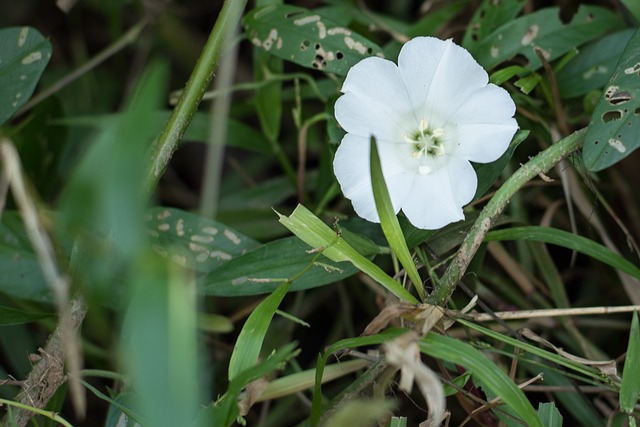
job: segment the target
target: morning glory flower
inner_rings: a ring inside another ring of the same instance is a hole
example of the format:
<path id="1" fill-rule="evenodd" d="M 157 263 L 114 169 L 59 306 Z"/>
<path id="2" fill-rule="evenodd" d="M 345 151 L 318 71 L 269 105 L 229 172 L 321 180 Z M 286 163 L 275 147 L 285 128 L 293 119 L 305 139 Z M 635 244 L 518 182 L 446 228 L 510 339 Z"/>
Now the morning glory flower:
<path id="1" fill-rule="evenodd" d="M 518 127 L 514 118 L 515 106 L 507 91 L 493 84 L 488 84 L 488 75 L 466 50 L 449 40 L 445 41 L 431 37 L 418 37 L 405 44 L 400 51 L 397 65 L 391 61 L 376 57 L 365 58 L 350 69 L 342 87 L 343 94 L 335 104 L 336 119 L 346 132 L 334 158 L 334 172 L 346 197 L 350 199 L 357 214 L 368 221 L 379 222 L 370 177 L 370 136 L 377 139 L 382 169 L 395 213 L 401 209 L 414 226 L 424 229 L 438 229 L 450 223 L 464 219 L 462 207 L 471 201 L 477 189 L 477 177 L 470 162 L 488 163 L 496 160 L 505 152 Z"/>

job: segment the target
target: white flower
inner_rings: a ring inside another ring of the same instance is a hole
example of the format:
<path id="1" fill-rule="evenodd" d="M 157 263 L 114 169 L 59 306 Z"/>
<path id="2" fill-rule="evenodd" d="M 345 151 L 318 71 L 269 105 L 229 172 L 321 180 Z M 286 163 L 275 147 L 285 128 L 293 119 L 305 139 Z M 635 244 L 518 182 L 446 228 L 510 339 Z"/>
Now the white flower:
<path id="1" fill-rule="evenodd" d="M 335 117 L 346 132 L 334 158 L 334 171 L 345 196 L 351 200 L 358 216 L 373 222 L 379 222 L 370 179 L 370 135 L 377 139 L 382 169 L 395 212 L 401 209 L 414 226 L 425 229 L 438 229 L 450 223 L 464 219 L 462 207 L 471 201 L 477 188 L 477 178 L 470 162 L 488 163 L 496 160 L 505 152 L 518 126 L 514 118 L 515 105 L 506 90 L 488 83 L 488 75 L 466 50 L 449 40 L 444 41 L 431 37 L 418 37 L 406 43 L 400 51 L 398 64 L 376 57 L 366 58 L 350 68 L 342 88 L 343 94 L 335 104 Z"/>

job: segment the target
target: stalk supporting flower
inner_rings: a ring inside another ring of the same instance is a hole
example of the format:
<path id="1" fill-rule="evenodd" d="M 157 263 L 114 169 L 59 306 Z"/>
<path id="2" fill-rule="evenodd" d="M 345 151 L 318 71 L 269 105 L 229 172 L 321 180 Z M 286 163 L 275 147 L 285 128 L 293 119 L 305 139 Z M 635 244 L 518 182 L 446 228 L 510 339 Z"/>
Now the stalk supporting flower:
<path id="1" fill-rule="evenodd" d="M 352 201 L 356 214 L 372 222 L 379 222 L 370 179 L 369 156 L 369 137 L 376 136 L 384 175 L 395 212 L 402 210 L 413 225 L 425 229 L 437 229 L 464 218 L 462 207 L 471 201 L 477 188 L 477 178 L 470 162 L 488 163 L 498 159 L 506 150 L 518 127 L 514 117 L 515 105 L 506 91 L 488 82 L 488 75 L 466 50 L 449 40 L 444 41 L 431 37 L 418 37 L 404 44 L 397 63 L 376 57 L 366 58 L 350 69 L 342 88 L 343 94 L 335 104 L 336 119 L 347 132 L 338 149 L 334 161 L 334 171 L 344 193 Z"/>

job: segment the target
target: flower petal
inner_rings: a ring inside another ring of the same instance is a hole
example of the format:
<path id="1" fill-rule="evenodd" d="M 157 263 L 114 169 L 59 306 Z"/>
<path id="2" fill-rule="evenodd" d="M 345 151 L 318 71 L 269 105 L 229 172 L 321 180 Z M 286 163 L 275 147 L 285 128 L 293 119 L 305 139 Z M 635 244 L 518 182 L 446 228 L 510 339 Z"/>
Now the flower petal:
<path id="1" fill-rule="evenodd" d="M 465 219 L 461 206 L 468 203 L 474 196 L 477 186 L 477 178 L 471 165 L 467 160 L 446 156 L 449 158 L 440 160 L 449 162 L 428 175 L 416 175 L 409 193 L 402 206 L 402 210 L 413 225 L 423 229 L 439 229 L 450 223 Z"/>
<path id="2" fill-rule="evenodd" d="M 334 163 L 334 172 L 345 196 L 351 200 L 355 211 L 361 217 L 372 222 L 379 222 L 379 217 L 376 209 L 371 182 L 370 165 L 370 142 L 369 137 L 366 138 L 348 133 L 343 139 L 335 154 Z M 406 170 L 406 165 L 399 154 L 402 150 L 398 150 L 397 144 L 382 143 L 378 142 L 378 148 L 383 172 L 393 206 L 396 213 L 400 210 L 401 205 L 411 187 L 410 184 L 413 174 Z"/>
<path id="3" fill-rule="evenodd" d="M 409 91 L 412 103 L 418 114 L 435 126 L 441 126 L 441 122 L 448 119 L 474 92 L 485 86 L 488 82 L 488 75 L 480 65 L 473 58 L 470 53 L 450 40 L 444 41 L 431 37 L 417 37 L 406 43 L 401 50 L 398 61 L 400 72 Z"/>
<path id="4" fill-rule="evenodd" d="M 377 57 L 370 57 L 361 61 L 350 69 L 341 90 L 345 94 L 336 101 L 335 112 L 336 118 L 340 124 L 347 132 L 356 134 L 367 138 L 373 133 L 378 139 L 399 140 L 402 134 L 410 130 L 416 124 L 407 123 L 407 118 L 411 118 L 411 106 L 408 95 L 397 66 L 393 62 Z"/>
<path id="5" fill-rule="evenodd" d="M 475 162 L 486 163 L 496 160 L 506 151 L 511 140 L 518 128 L 517 122 L 513 117 L 516 107 L 506 90 L 491 84 L 473 94 L 465 104 L 450 118 L 451 122 L 457 124 L 454 137 L 455 155 Z"/>

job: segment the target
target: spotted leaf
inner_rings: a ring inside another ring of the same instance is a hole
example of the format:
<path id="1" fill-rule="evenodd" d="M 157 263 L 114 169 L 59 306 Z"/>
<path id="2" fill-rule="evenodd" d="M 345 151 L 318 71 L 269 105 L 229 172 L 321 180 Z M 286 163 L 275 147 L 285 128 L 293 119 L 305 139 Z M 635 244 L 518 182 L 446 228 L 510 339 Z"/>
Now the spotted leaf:
<path id="1" fill-rule="evenodd" d="M 628 43 L 593 113 L 585 139 L 583 150 L 584 163 L 589 170 L 598 171 L 613 165 L 627 156 L 639 146 L 638 131 L 640 127 L 640 30 L 637 30 Z"/>
<path id="2" fill-rule="evenodd" d="M 260 243 L 216 221 L 202 217 L 178 209 L 157 207 L 150 209 L 147 213 L 147 231 L 149 235 L 154 249 L 162 256 L 166 257 L 179 264 L 200 272 L 207 273 L 216 269 L 226 262 L 260 246 Z"/>
<path id="3" fill-rule="evenodd" d="M 536 53 L 535 48 L 540 48 L 545 58 L 550 61 L 560 57 L 574 48 L 597 38 L 608 31 L 622 25 L 620 18 L 605 8 L 587 5 L 582 5 L 567 25 L 561 22 L 559 15 L 559 8 L 555 7 L 540 10 L 513 20 L 501 26 L 475 44 L 469 42 L 469 49 L 476 59 L 483 67 L 490 69 L 501 63 L 511 59 L 517 55 L 523 55 L 528 61 L 528 68 L 533 70 L 538 68 L 542 65 Z"/>
<path id="4" fill-rule="evenodd" d="M 0 125 L 8 120 L 31 96 L 51 56 L 51 44 L 35 28 L 25 27 L 11 27 L 0 30 L 0 80 L 2 84 L 0 88 Z"/>
<path id="5" fill-rule="evenodd" d="M 280 58 L 294 62 L 305 67 L 345 76 L 350 67 L 365 57 L 376 55 L 381 55 L 381 48 L 364 37 L 347 28 L 342 26 L 319 14 L 303 8 L 285 5 L 269 6 L 253 10 L 247 14 L 243 21 L 244 26 L 252 43 L 256 46 L 263 49 Z"/>

